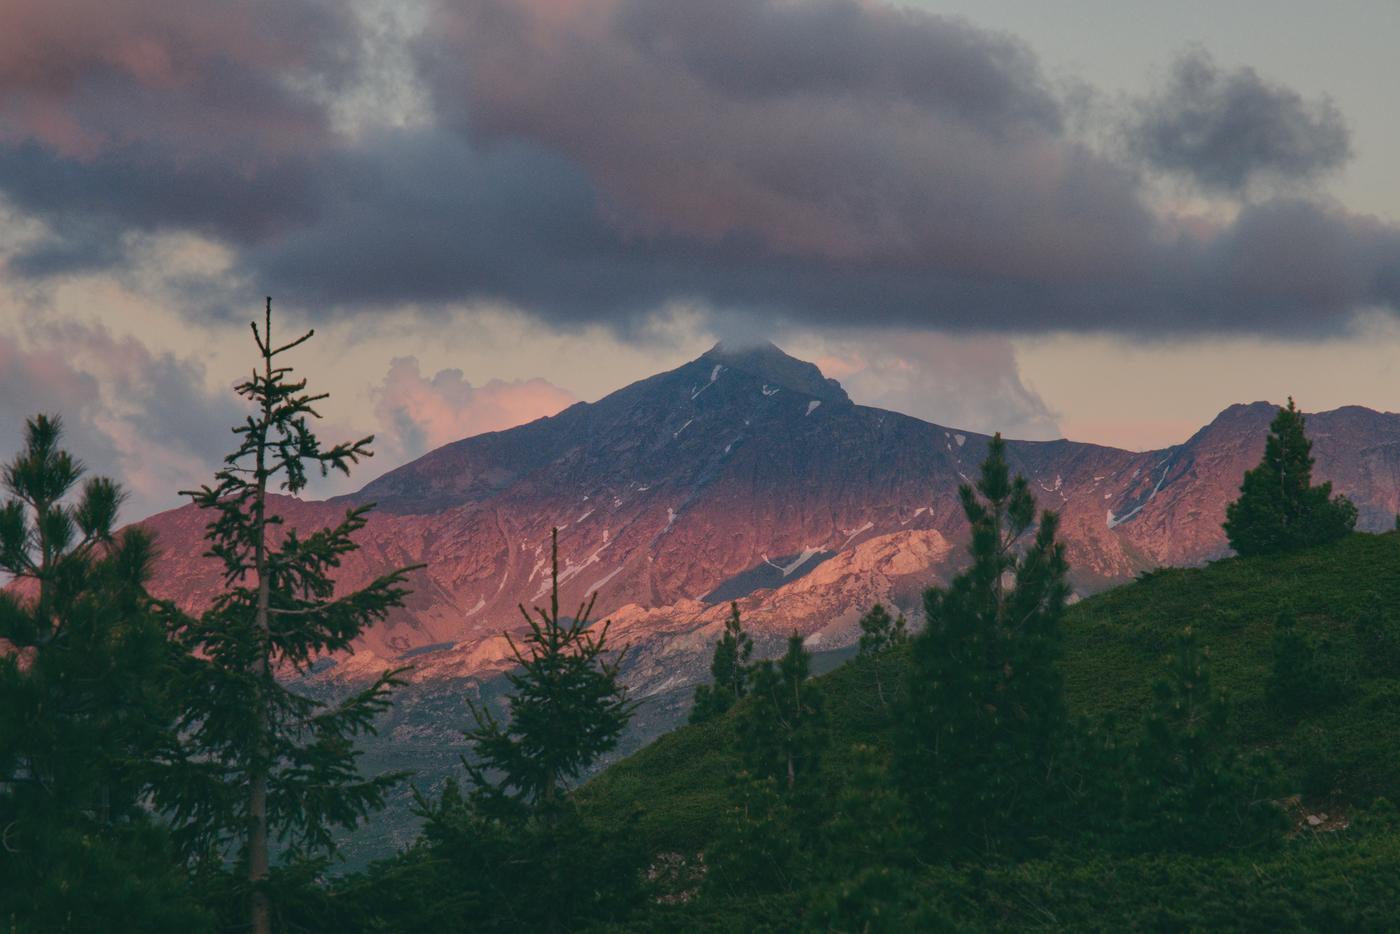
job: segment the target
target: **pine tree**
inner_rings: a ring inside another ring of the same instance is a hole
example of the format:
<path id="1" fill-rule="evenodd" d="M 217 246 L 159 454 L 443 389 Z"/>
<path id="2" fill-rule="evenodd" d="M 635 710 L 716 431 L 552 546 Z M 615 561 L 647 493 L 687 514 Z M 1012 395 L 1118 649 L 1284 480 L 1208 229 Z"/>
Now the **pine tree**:
<path id="1" fill-rule="evenodd" d="M 712 684 L 697 686 L 690 718 L 690 723 L 701 723 L 722 715 L 746 694 L 751 668 L 749 662 L 753 649 L 752 639 L 743 629 L 737 602 L 732 602 L 730 615 L 720 639 L 716 644 L 710 668 Z"/>
<path id="2" fill-rule="evenodd" d="M 0 472 L 8 499 L 0 508 L 0 569 L 11 581 L 0 594 L 0 877 L 0 927 L 59 931 L 87 929 L 92 919 L 120 907 L 124 923 L 134 928 L 205 927 L 163 830 L 150 822 L 143 806 L 160 752 L 174 742 L 174 709 L 166 689 L 174 652 L 161 619 L 145 590 L 153 560 L 152 539 L 140 529 L 112 532 L 123 496 L 117 485 L 103 478 L 89 479 L 72 501 L 85 469 L 61 447 L 61 420 L 40 415 L 26 424 L 25 449 Z"/>
<path id="3" fill-rule="evenodd" d="M 1211 689 L 1208 668 L 1209 650 L 1201 648 L 1190 626 L 1179 635 L 1167 678 L 1155 684 L 1152 708 L 1147 715 L 1135 753 L 1127 798 L 1129 847 L 1176 848 L 1200 852 L 1275 840 L 1284 823 L 1280 810 L 1270 802 L 1270 770 L 1265 760 L 1242 758 L 1228 737 L 1229 705 L 1223 693 Z"/>
<path id="4" fill-rule="evenodd" d="M 183 620 L 179 638 L 187 652 L 182 679 L 184 749 L 173 763 L 160 799 L 188 852 L 202 859 L 235 855 L 246 882 L 249 927 L 258 934 L 270 930 L 273 906 L 269 897 L 270 845 L 273 838 L 285 844 L 294 858 L 335 853 L 334 827 L 350 828 L 383 804 L 385 794 L 403 775 L 361 776 L 353 740 L 373 727 L 403 669 L 384 672 L 373 684 L 331 705 L 299 693 L 277 675 L 303 675 L 318 657 L 348 650 L 364 629 L 404 602 L 407 568 L 387 573 L 360 590 L 336 595 L 332 576 L 344 557 L 356 549 L 355 534 L 365 526 L 370 505 L 349 509 L 341 523 L 304 536 L 291 529 L 275 539 L 284 522 L 273 496 L 274 486 L 294 496 L 306 487 L 308 468 L 344 472 L 370 454 L 371 437 L 323 449 L 309 424 L 323 395 L 311 394 L 278 359 L 313 336 L 314 331 L 279 346 L 273 341 L 270 298 L 261 328 L 252 324 L 260 365 L 236 390 L 254 409 L 234 431 L 241 441 L 209 484 L 186 494 L 213 516 L 207 527 L 208 555 L 223 563 L 225 588 L 200 618 Z"/>
<path id="5" fill-rule="evenodd" d="M 1049 817 L 1057 748 L 1063 738 L 1066 720 L 1061 683 L 1054 663 L 1060 650 L 1059 622 L 1068 592 L 1063 545 L 1056 542 L 1057 515 L 1043 512 L 1031 541 L 1021 550 L 1022 539 L 1036 525 L 1035 501 L 1023 476 L 1011 480 L 1000 435 L 993 438 L 976 487 L 964 484 L 958 492 L 971 529 L 972 566 L 943 589 L 925 591 L 926 628 L 913 643 L 911 674 L 902 708 L 903 736 L 896 763 L 900 781 L 930 844 L 941 847 L 999 849 L 1029 835 Z"/>
<path id="6" fill-rule="evenodd" d="M 902 613 L 895 620 L 881 604 L 877 603 L 859 621 L 862 634 L 859 641 L 858 658 L 870 658 L 878 697 L 881 705 L 887 704 L 884 687 L 881 661 L 879 656 L 890 649 L 907 641 L 906 619 Z"/>
<path id="7" fill-rule="evenodd" d="M 776 666 L 770 659 L 760 662 L 754 669 L 751 681 L 752 700 L 741 708 L 736 727 L 740 755 L 746 769 L 758 779 L 772 779 L 789 795 L 799 786 L 799 778 L 805 779 L 814 774 L 830 737 L 820 689 L 809 680 L 810 658 L 800 635 L 795 632 L 789 638 L 786 652 Z"/>
<path id="8" fill-rule="evenodd" d="M 1281 553 L 1334 541 L 1353 531 L 1357 517 L 1356 507 L 1344 496 L 1331 496 L 1331 482 L 1311 486 L 1311 443 L 1305 435 L 1305 419 L 1290 396 L 1287 407 L 1281 409 L 1273 421 L 1260 464 L 1245 474 L 1239 499 L 1229 505 L 1224 526 L 1232 548 L 1241 556 Z"/>

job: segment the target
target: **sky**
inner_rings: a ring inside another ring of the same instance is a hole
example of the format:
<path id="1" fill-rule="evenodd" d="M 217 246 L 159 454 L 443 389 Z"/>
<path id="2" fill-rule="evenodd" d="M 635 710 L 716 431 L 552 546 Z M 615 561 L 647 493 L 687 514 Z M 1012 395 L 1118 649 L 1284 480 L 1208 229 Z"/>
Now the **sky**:
<path id="1" fill-rule="evenodd" d="M 61 412 L 70 445 L 92 468 L 126 484 L 129 519 L 180 503 L 178 491 L 209 478 L 242 411 L 230 388 L 253 364 L 248 322 L 273 295 L 278 333 L 318 332 L 293 361 L 329 398 L 322 409 L 327 440 L 375 433 L 378 456 L 350 480 L 317 485 L 317 494 L 353 487 L 442 443 L 554 413 L 695 357 L 718 340 L 769 339 L 842 381 L 854 399 L 956 427 L 1037 439 L 1064 437 L 1142 450 L 1181 442 L 1230 403 L 1295 398 L 1309 412 L 1350 404 L 1400 410 L 1400 176 L 1400 123 L 1392 119 L 1400 6 L 1392 2 L 1112 2 L 812 0 L 191 0 L 0 0 L 0 388 L 0 457 L 18 448 L 26 416 Z"/>

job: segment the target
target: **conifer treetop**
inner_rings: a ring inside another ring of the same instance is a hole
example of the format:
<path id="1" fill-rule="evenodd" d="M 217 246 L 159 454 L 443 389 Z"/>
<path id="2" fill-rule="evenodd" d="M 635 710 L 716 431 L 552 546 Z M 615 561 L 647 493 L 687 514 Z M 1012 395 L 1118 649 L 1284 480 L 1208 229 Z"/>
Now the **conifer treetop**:
<path id="1" fill-rule="evenodd" d="M 628 649 L 612 650 L 607 643 L 609 620 L 596 627 L 592 619 L 596 591 L 585 600 L 571 619 L 559 615 L 558 529 L 551 529 L 551 582 L 549 608 L 534 607 L 533 615 L 522 603 L 519 608 L 528 630 L 520 641 L 507 632 L 506 636 L 518 668 L 505 676 L 511 685 L 509 721 L 503 725 L 484 704 L 468 701 L 475 725 L 465 733 L 479 761 L 462 760 L 475 789 L 475 799 L 485 810 L 500 815 L 527 813 L 556 805 L 566 789 L 603 754 L 615 747 L 636 706 L 619 681 L 619 670 Z M 499 773 L 495 780 L 487 772 Z"/>
<path id="2" fill-rule="evenodd" d="M 1357 510 L 1344 496 L 1333 497 L 1331 482 L 1312 486 L 1311 441 L 1306 437 L 1304 417 L 1290 396 L 1286 407 L 1282 406 L 1271 424 L 1260 463 L 1244 475 L 1239 498 L 1228 506 L 1224 527 L 1232 548 L 1242 556 L 1282 553 L 1335 540 L 1349 533 L 1356 526 Z"/>

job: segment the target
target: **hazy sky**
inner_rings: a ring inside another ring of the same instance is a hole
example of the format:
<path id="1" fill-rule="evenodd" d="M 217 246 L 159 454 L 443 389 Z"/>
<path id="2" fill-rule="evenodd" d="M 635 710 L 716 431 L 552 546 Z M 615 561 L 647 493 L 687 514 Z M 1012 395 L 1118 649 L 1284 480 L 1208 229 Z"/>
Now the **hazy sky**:
<path id="1" fill-rule="evenodd" d="M 445 441 L 544 415 L 696 356 L 719 337 L 769 337 L 843 381 L 854 398 L 957 427 L 1148 448 L 1179 442 L 1229 403 L 1295 396 L 1308 411 L 1352 403 L 1399 410 L 1400 124 L 1393 118 L 1400 3 L 878 2 L 874 0 L 358 0 L 185 0 L 0 0 L 0 401 L 0 453 L 14 450 L 26 414 L 62 411 L 75 449 L 133 489 L 132 513 L 174 505 L 173 491 L 208 476 L 238 410 L 227 389 L 251 363 L 246 322 L 272 293 L 285 328 L 317 327 L 299 365 L 330 392 L 327 434 L 376 431 L 382 456 L 354 484 Z"/>

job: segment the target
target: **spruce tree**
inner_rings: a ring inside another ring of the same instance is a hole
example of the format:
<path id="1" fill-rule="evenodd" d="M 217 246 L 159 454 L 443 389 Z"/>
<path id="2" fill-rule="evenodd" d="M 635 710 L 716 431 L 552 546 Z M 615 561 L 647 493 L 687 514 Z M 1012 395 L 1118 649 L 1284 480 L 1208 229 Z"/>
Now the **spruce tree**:
<path id="1" fill-rule="evenodd" d="M 1001 849 L 1029 836 L 1050 816 L 1049 804 L 1055 788 L 1056 751 L 1064 736 L 1066 719 L 1061 682 L 1054 664 L 1060 650 L 1059 622 L 1068 592 L 1063 546 L 1056 541 L 1057 514 L 1041 512 L 1037 528 L 1035 501 L 1023 476 L 1012 480 L 999 434 L 992 439 L 976 486 L 964 485 L 958 491 L 971 529 L 971 566 L 944 589 L 932 588 L 925 592 L 926 629 L 914 640 L 911 671 L 901 715 L 903 735 L 895 762 L 900 781 L 931 846 L 954 849 Z"/>
<path id="2" fill-rule="evenodd" d="M 296 496 L 307 484 L 308 469 L 349 473 L 350 466 L 371 455 L 370 437 L 324 449 L 311 427 L 319 400 L 280 358 L 315 334 L 310 332 L 279 346 L 273 339 L 270 298 L 261 327 L 252 323 L 259 365 L 236 390 L 253 410 L 234 431 L 240 441 L 210 484 L 185 494 L 213 516 L 207 526 L 208 555 L 222 562 L 224 589 L 201 617 L 183 619 L 179 635 L 186 652 L 182 681 L 184 743 L 160 798 L 188 853 L 216 864 L 233 855 L 245 882 L 249 927 L 258 934 L 270 931 L 273 911 L 268 884 L 272 841 L 284 843 L 293 858 L 334 854 L 334 828 L 351 828 L 383 804 L 385 793 L 402 775 L 361 776 L 353 741 L 373 727 L 403 669 L 385 672 L 370 685 L 331 705 L 301 693 L 278 677 L 304 675 L 318 657 L 349 650 L 364 629 L 404 602 L 407 567 L 384 575 L 359 590 L 337 594 L 332 574 L 357 546 L 354 535 L 365 526 L 370 505 L 351 508 L 339 524 L 306 534 L 284 527 L 273 489 Z"/>
<path id="3" fill-rule="evenodd" d="M 164 830 L 151 823 L 143 805 L 161 752 L 174 743 L 174 709 L 167 689 L 174 652 L 159 613 L 144 589 L 153 563 L 152 539 L 140 529 L 113 532 L 123 494 L 115 483 L 99 477 L 81 485 L 84 467 L 61 447 L 61 421 L 40 415 L 26 424 L 25 447 L 0 473 L 7 499 L 0 507 L 0 570 L 10 581 L 0 595 L 0 880 L 0 928 L 31 930 L 90 930 L 117 911 L 131 929 L 203 928 L 207 921 L 194 905 Z"/>
<path id="4" fill-rule="evenodd" d="M 723 897 L 792 889 L 807 869 L 811 853 L 804 849 L 791 796 L 783 792 L 777 779 L 759 776 L 742 769 L 730 778 L 730 805 L 719 819 L 716 836 L 704 853 L 705 876 L 703 889 Z"/>
<path id="5" fill-rule="evenodd" d="M 1273 421 L 1260 464 L 1245 474 L 1238 499 L 1227 507 L 1225 528 L 1231 547 L 1241 556 L 1281 553 L 1334 541 L 1352 532 L 1358 515 L 1355 507 L 1345 496 L 1331 496 L 1331 482 L 1311 486 L 1311 443 L 1305 434 L 1305 419 L 1290 396 L 1287 407 L 1281 408 Z"/>
<path id="6" fill-rule="evenodd" d="M 878 698 L 881 705 L 887 704 L 880 656 L 890 649 L 907 641 L 906 619 L 902 613 L 895 620 L 881 604 L 877 603 L 858 621 L 862 634 L 859 641 L 858 658 L 870 658 Z"/>
<path id="7" fill-rule="evenodd" d="M 428 813 L 438 835 L 440 853 L 452 846 L 479 856 L 492 839 L 500 842 L 500 873 L 491 876 L 500 895 L 515 904 L 504 924 L 506 929 L 562 930 L 586 919 L 603 917 L 628 905 L 636 891 L 637 856 L 619 828 L 607 835 L 583 819 L 566 791 L 604 754 L 615 748 L 636 707 L 618 678 L 626 650 L 613 651 L 607 641 L 609 622 L 593 626 L 594 594 L 568 619 L 559 610 L 558 529 L 551 530 L 551 588 L 549 608 L 519 609 L 529 629 L 519 644 L 507 633 L 518 669 L 507 674 L 509 718 L 503 725 L 484 704 L 469 702 L 475 725 L 465 733 L 473 756 L 462 760 L 472 784 L 471 797 L 451 815 L 441 807 Z"/>
<path id="8" fill-rule="evenodd" d="M 690 718 L 690 723 L 701 723 L 724 714 L 746 693 L 751 669 L 749 662 L 753 649 L 752 639 L 743 629 L 737 602 L 732 602 L 730 615 L 720 639 L 716 644 L 710 668 L 712 683 L 697 686 Z"/>
<path id="9" fill-rule="evenodd" d="M 529 628 L 520 645 L 507 634 L 518 669 L 506 675 L 511 688 L 509 721 L 502 725 L 485 705 L 469 702 L 475 724 L 466 734 L 476 761 L 465 763 L 478 801 L 487 813 L 537 812 L 548 816 L 569 786 L 602 755 L 615 747 L 636 706 L 627 697 L 618 675 L 626 650 L 614 652 L 607 646 L 608 621 L 594 631 L 591 617 L 596 593 L 581 605 L 573 619 L 560 616 L 558 585 L 558 529 L 551 530 L 551 593 L 549 609 L 537 608 L 533 617 L 521 604 L 520 611 Z"/>

